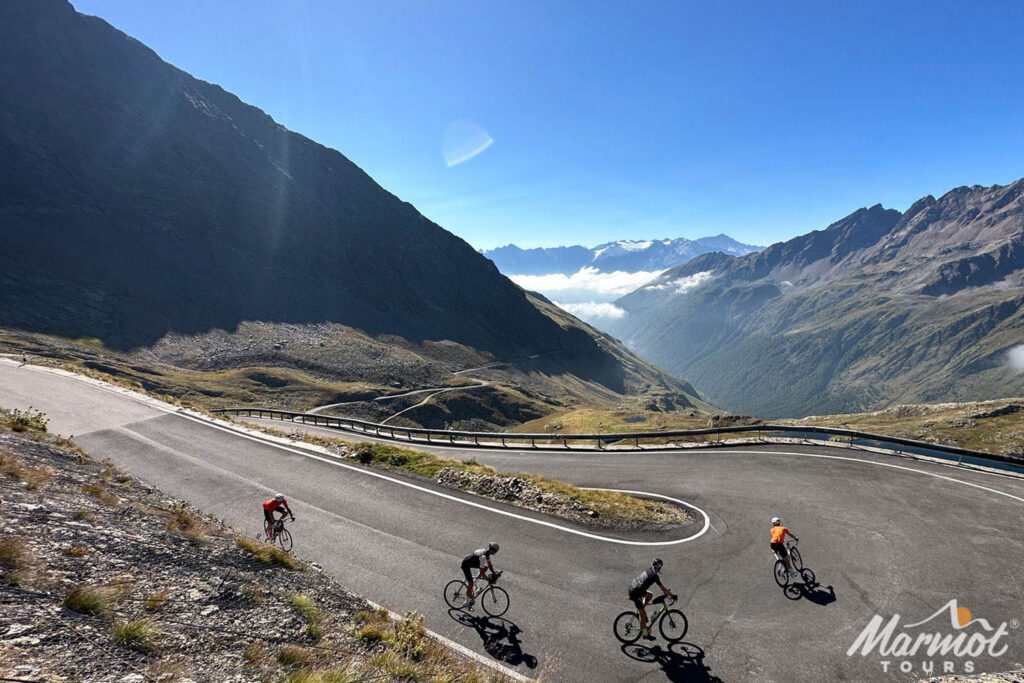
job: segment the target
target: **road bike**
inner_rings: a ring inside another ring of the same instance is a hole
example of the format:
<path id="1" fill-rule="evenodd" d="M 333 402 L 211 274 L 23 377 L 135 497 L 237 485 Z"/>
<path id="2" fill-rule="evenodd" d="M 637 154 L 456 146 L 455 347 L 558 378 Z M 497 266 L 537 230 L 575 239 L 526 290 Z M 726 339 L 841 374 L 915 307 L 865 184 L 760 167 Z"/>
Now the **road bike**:
<path id="1" fill-rule="evenodd" d="M 784 543 L 789 555 L 792 568 L 798 573 L 802 573 L 804 568 L 801 555 L 797 547 L 798 541 L 795 539 L 789 539 Z M 773 551 L 777 559 L 774 566 L 774 576 L 777 584 L 781 587 L 785 588 L 790 581 L 790 577 L 786 567 L 785 562 L 778 552 Z"/>
<path id="2" fill-rule="evenodd" d="M 668 605 L 676 603 L 675 597 L 666 600 L 666 596 L 657 596 L 649 604 L 660 603 L 660 608 L 648 621 L 648 631 L 652 631 L 656 622 L 663 638 L 670 642 L 677 642 L 684 638 L 688 630 L 688 622 L 684 613 L 678 609 L 669 609 Z M 617 616 L 614 623 L 614 632 L 617 639 L 626 644 L 632 643 L 638 640 L 642 634 L 638 609 L 624 612 Z"/>
<path id="3" fill-rule="evenodd" d="M 500 570 L 490 574 L 485 581 L 479 579 L 474 581 L 476 602 L 481 605 L 485 613 L 494 617 L 500 617 L 508 610 L 510 602 L 509 593 L 496 584 L 502 573 Z M 444 589 L 444 600 L 451 608 L 460 610 L 465 609 L 468 601 L 468 587 L 465 581 L 457 579 L 449 582 Z M 483 584 L 483 588 L 478 587 Z"/>
<path id="4" fill-rule="evenodd" d="M 293 543 L 291 534 L 285 527 L 283 518 L 273 522 L 273 531 L 271 534 L 271 522 L 265 521 L 264 526 L 265 538 L 267 543 L 279 545 L 281 549 L 287 553 L 291 551 Z"/>

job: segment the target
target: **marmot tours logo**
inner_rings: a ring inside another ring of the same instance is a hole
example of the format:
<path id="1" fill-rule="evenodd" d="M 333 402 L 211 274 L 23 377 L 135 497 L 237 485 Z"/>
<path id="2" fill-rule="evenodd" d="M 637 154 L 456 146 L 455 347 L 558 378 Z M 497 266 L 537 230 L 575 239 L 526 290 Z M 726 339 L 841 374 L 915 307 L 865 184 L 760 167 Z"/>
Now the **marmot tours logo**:
<path id="1" fill-rule="evenodd" d="M 968 607 L 960 606 L 955 598 L 926 619 L 900 626 L 901 615 L 896 614 L 885 623 L 883 616 L 875 615 L 847 651 L 848 656 L 860 655 L 866 657 L 873 654 L 885 658 L 880 662 L 884 673 L 899 670 L 908 674 L 918 669 L 923 674 L 944 673 L 973 673 L 975 666 L 973 659 L 984 656 L 998 658 L 1007 651 L 1008 645 L 1003 642 L 1009 632 L 1008 628 L 1018 628 L 1019 621 L 1002 622 L 996 629 L 986 619 L 974 617 Z M 948 614 L 948 626 L 945 618 Z"/>

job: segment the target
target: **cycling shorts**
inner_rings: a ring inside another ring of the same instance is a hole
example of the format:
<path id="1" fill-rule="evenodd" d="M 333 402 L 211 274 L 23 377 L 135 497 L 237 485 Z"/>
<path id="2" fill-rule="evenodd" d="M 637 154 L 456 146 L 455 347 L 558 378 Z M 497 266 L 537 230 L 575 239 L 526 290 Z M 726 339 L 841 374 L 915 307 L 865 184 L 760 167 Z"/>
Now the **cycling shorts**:
<path id="1" fill-rule="evenodd" d="M 464 558 L 461 564 L 461 567 L 467 582 L 472 581 L 473 579 L 473 574 L 472 569 L 480 569 L 480 558 L 474 555 L 469 555 Z"/>
<path id="2" fill-rule="evenodd" d="M 270 523 L 274 523 L 275 519 L 272 511 L 264 509 L 265 520 Z"/>
<path id="3" fill-rule="evenodd" d="M 786 558 L 789 554 L 787 549 L 784 543 L 773 542 L 769 544 L 773 551 L 779 554 L 782 558 Z"/>
<path id="4" fill-rule="evenodd" d="M 630 590 L 628 594 L 629 600 L 639 609 L 644 609 L 644 602 L 647 592 L 646 590 L 642 589 L 638 591 Z"/>

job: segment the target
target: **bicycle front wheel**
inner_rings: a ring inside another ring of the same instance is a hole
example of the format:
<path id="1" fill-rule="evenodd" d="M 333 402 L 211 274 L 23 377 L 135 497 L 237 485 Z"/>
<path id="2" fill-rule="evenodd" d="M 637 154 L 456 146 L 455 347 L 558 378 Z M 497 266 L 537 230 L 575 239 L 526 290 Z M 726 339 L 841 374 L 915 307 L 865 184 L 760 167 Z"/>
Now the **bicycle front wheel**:
<path id="1" fill-rule="evenodd" d="M 799 572 L 803 570 L 802 558 L 798 549 L 794 547 L 789 550 L 790 555 L 791 563 L 795 571 Z"/>
<path id="2" fill-rule="evenodd" d="M 480 597 L 480 602 L 485 612 L 489 615 L 495 617 L 500 617 L 508 610 L 510 603 L 510 599 L 508 594 L 503 588 L 496 586 L 492 586 Z"/>
<path id="3" fill-rule="evenodd" d="M 683 639 L 688 631 L 688 622 L 686 616 L 682 611 L 675 609 L 668 609 L 659 622 L 659 629 L 663 637 L 670 642 L 675 642 Z"/>
<path id="4" fill-rule="evenodd" d="M 275 539 L 283 551 L 287 553 L 292 550 L 292 538 L 290 532 L 283 528 L 277 532 Z"/>
<path id="5" fill-rule="evenodd" d="M 777 560 L 774 567 L 774 576 L 776 581 L 779 586 L 785 588 L 789 580 L 789 575 L 784 562 L 781 560 Z"/>
<path id="6" fill-rule="evenodd" d="M 445 602 L 453 609 L 462 609 L 465 605 L 467 597 L 467 586 L 465 582 L 461 580 L 452 580 L 445 586 L 444 593 Z"/>
<path id="7" fill-rule="evenodd" d="M 626 644 L 633 643 L 638 640 L 641 635 L 641 630 L 638 616 L 636 612 L 628 611 L 620 614 L 615 620 L 613 629 L 617 639 Z"/>

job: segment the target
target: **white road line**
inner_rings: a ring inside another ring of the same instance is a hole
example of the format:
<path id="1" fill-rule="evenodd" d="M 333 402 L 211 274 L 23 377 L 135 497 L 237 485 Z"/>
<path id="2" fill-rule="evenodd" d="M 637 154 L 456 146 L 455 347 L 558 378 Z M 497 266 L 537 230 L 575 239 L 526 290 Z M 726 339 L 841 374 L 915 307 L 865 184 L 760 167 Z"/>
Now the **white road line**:
<path id="1" fill-rule="evenodd" d="M 699 508 L 689 503 L 665 496 L 641 492 L 632 492 L 641 495 L 663 498 L 698 511 L 705 518 L 705 524 L 699 532 L 685 538 L 668 541 L 636 541 L 609 537 L 582 531 L 543 520 L 536 519 L 469 500 L 464 499 L 376 472 L 279 444 L 195 417 L 171 411 L 174 415 L 203 425 L 321 462 L 383 480 L 427 494 L 508 517 L 591 539 L 617 544 L 639 546 L 663 546 L 680 544 L 694 540 L 706 532 L 709 522 L 707 514 Z"/>
<path id="2" fill-rule="evenodd" d="M 838 456 L 821 454 L 775 451 L 750 451 L 716 450 L 715 453 L 746 455 L 760 454 L 771 455 L 781 455 L 850 461 L 860 463 L 864 463 L 917 473 L 961 484 L 993 493 L 1024 503 L 1024 498 L 1019 497 L 999 490 L 955 478 L 900 465 L 879 462 L 844 456 Z"/>

